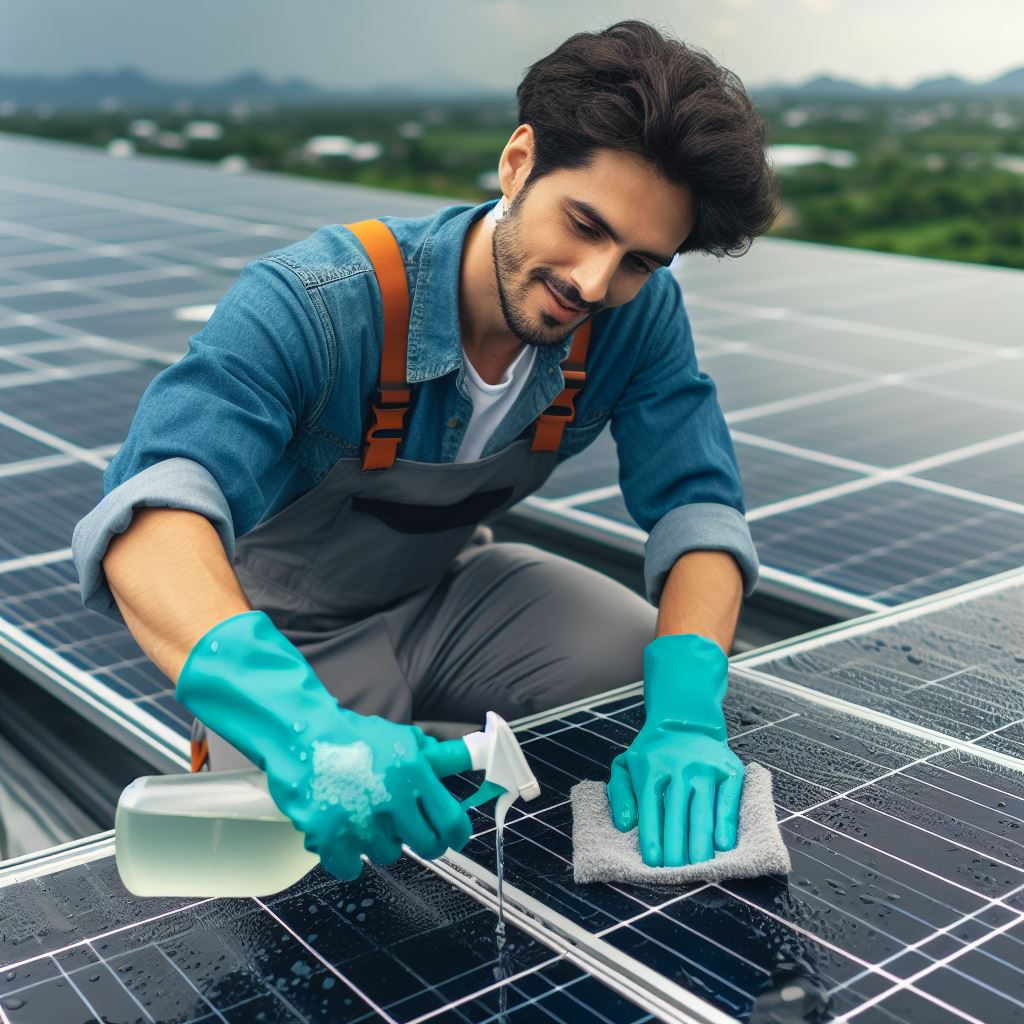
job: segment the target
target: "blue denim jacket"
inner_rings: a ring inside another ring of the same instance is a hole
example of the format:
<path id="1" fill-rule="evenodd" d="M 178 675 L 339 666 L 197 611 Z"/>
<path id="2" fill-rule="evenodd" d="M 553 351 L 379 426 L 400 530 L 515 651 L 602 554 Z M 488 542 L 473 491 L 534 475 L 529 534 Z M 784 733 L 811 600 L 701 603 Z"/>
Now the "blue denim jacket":
<path id="1" fill-rule="evenodd" d="M 157 374 L 141 398 L 128 435 L 104 474 L 104 499 L 76 526 L 72 544 L 84 605 L 120 620 L 101 562 L 112 537 L 128 528 L 136 506 L 189 508 L 212 521 L 230 558 L 236 539 L 320 482 L 339 458 L 357 458 L 380 368 L 382 306 L 371 264 L 354 235 L 338 225 L 327 225 L 307 238 L 248 263 L 180 361 Z M 711 378 L 699 371 L 680 287 L 669 269 L 658 269 L 629 304 L 600 313 L 594 320 L 585 388 L 578 399 L 576 420 L 565 429 L 558 460 L 576 454 L 596 438 L 609 419 L 619 455 L 621 488 L 630 515 L 650 535 L 644 550 L 647 599 L 657 604 L 667 574 L 680 554 L 697 549 L 725 550 L 735 555 L 748 595 L 756 583 L 758 564 L 748 528 L 734 451 Z M 410 293 L 407 375 L 415 396 L 399 458 L 434 463 L 454 461 L 471 412 L 460 335 L 457 284 L 466 229 L 495 204 L 491 201 L 475 207 L 453 205 L 425 218 L 384 218 L 404 253 Z M 560 363 L 571 345 L 540 347 L 530 379 L 481 455 L 497 452 L 523 435 L 563 387 Z"/>

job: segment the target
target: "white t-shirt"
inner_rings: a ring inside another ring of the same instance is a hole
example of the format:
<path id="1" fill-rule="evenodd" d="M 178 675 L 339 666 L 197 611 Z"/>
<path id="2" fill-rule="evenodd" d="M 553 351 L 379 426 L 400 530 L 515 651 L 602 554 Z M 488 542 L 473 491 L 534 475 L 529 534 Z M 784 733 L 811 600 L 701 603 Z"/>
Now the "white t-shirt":
<path id="1" fill-rule="evenodd" d="M 488 384 L 480 376 L 463 350 L 467 384 L 473 407 L 469 423 L 455 461 L 460 462 L 476 461 L 506 414 L 511 408 L 529 378 L 535 361 L 536 351 L 533 346 L 525 346 L 497 384 Z M 493 223 L 501 219 L 507 208 L 504 196 L 488 213 L 486 218 Z"/>
<path id="2" fill-rule="evenodd" d="M 455 461 L 466 462 L 478 460 L 484 448 L 507 413 L 511 408 L 529 378 L 535 362 L 536 348 L 527 344 L 510 366 L 497 384 L 489 384 L 481 378 L 464 352 L 465 377 L 473 407 L 472 414 Z"/>

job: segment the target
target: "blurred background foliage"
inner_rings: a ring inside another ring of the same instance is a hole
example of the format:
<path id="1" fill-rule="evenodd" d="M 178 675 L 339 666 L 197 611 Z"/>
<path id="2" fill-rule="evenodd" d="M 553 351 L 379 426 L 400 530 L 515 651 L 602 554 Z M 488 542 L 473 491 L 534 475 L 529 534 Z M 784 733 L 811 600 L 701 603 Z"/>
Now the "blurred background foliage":
<path id="1" fill-rule="evenodd" d="M 784 209 L 771 234 L 792 239 L 1024 269 L 1024 97 L 910 98 L 903 96 L 852 100 L 770 95 L 755 98 L 770 128 L 772 158 L 782 184 Z M 502 148 L 517 124 L 512 104 L 491 98 L 456 100 L 260 109 L 238 104 L 218 110 L 179 104 L 176 109 L 91 111 L 44 109 L 6 112 L 0 130 L 105 147 L 113 156 L 170 155 L 217 163 L 224 171 L 252 168 L 477 201 L 497 195 L 495 168 Z"/>

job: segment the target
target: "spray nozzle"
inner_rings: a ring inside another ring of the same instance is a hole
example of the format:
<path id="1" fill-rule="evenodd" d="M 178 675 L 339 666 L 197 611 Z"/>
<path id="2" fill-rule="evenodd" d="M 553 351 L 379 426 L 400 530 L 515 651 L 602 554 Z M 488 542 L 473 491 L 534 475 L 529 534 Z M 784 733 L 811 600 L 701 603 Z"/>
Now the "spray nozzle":
<path id="1" fill-rule="evenodd" d="M 482 770 L 485 774 L 485 781 L 474 794 L 461 803 L 466 808 L 479 805 L 496 796 L 495 819 L 498 826 L 502 825 L 508 809 L 517 799 L 532 800 L 540 794 L 540 787 L 528 764 L 518 741 L 509 725 L 496 712 L 487 712 L 484 730 L 468 734 L 463 739 L 441 742 L 426 755 L 440 777 L 457 771 Z"/>

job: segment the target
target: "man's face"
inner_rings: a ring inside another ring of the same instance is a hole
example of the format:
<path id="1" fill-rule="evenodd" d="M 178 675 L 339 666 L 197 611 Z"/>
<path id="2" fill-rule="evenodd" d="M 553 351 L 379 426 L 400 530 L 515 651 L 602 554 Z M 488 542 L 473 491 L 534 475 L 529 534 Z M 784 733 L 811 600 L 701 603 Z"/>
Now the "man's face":
<path id="1" fill-rule="evenodd" d="M 667 182 L 654 168 L 634 156 L 600 149 L 586 168 L 554 171 L 518 191 L 504 216 L 495 224 L 492 242 L 499 298 L 507 327 L 524 343 L 537 346 L 559 344 L 583 321 L 602 309 L 619 306 L 634 298 L 655 268 L 666 263 L 693 228 L 692 197 L 687 189 Z"/>

